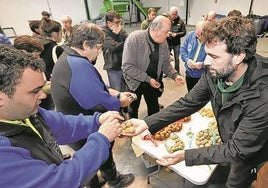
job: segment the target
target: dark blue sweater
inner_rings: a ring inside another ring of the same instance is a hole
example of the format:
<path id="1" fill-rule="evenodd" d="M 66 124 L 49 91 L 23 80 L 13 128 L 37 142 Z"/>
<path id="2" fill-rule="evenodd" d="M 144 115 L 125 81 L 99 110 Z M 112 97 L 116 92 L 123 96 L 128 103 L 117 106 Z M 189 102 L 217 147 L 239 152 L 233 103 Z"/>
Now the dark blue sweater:
<path id="1" fill-rule="evenodd" d="M 65 114 L 77 114 L 81 113 L 86 114 L 92 114 L 95 112 L 104 112 L 110 110 L 119 111 L 121 103 L 117 97 L 111 95 L 108 91 L 100 75 L 92 63 L 87 60 L 86 58 L 82 57 L 72 49 L 68 47 L 66 47 L 64 52 L 58 60 L 54 67 L 52 74 L 52 78 L 51 89 L 52 95 L 57 111 L 63 112 Z"/>

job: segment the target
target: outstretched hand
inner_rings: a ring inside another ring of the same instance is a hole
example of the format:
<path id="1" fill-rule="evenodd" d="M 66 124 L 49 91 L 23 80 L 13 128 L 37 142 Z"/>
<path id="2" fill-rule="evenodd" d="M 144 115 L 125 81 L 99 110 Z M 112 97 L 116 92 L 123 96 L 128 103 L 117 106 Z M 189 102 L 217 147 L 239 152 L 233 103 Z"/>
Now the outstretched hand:
<path id="1" fill-rule="evenodd" d="M 131 118 L 133 119 L 127 120 L 131 122 L 133 127 L 134 127 L 135 132 L 132 133 L 122 134 L 122 136 L 132 137 L 140 134 L 144 131 L 148 129 L 148 127 L 144 120 L 140 120 L 135 118 Z"/>
<path id="2" fill-rule="evenodd" d="M 185 152 L 184 150 L 181 150 L 177 151 L 171 154 L 169 154 L 162 156 L 163 157 L 156 160 L 156 161 L 159 165 L 166 166 L 172 165 L 180 162 L 184 160 L 185 159 L 184 154 L 185 156 Z"/>

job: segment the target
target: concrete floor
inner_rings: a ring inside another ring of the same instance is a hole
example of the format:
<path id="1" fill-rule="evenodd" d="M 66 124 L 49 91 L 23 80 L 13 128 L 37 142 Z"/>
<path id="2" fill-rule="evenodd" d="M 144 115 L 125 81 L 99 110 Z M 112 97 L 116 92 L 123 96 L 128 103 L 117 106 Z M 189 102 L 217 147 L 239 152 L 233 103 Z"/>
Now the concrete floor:
<path id="1" fill-rule="evenodd" d="M 114 157 L 118 171 L 122 173 L 127 173 L 132 172 L 135 176 L 135 181 L 128 187 L 131 188 L 169 188 L 184 188 L 184 179 L 176 173 L 165 168 L 161 168 L 160 172 L 155 175 L 151 176 L 150 180 L 150 184 L 147 184 L 147 175 L 156 170 L 158 167 L 146 168 L 146 167 L 142 157 L 136 157 L 131 146 L 131 138 L 117 138 L 113 150 Z M 170 104 L 177 99 L 184 95 L 187 91 L 185 86 L 178 87 L 174 82 L 174 81 L 168 78 L 164 78 L 165 91 L 160 99 L 160 103 L 166 106 Z M 257 52 L 262 55 L 268 57 L 268 38 L 264 37 L 259 39 L 257 48 Z M 96 64 L 97 68 L 101 74 L 105 82 L 107 83 L 107 76 L 106 72 L 102 70 L 103 64 L 103 59 L 102 55 L 100 55 Z M 139 118 L 143 118 L 147 112 L 146 105 L 142 99 L 142 101 L 139 110 Z M 126 25 L 125 28 L 129 33 L 134 30 L 139 29 L 139 24 L 134 23 L 131 27 Z M 181 63 L 181 74 L 184 75 L 184 67 Z M 63 147 L 64 152 L 73 152 L 64 147 Z M 104 184 L 103 188 L 108 188 L 108 186 Z M 189 30 L 194 29 L 191 27 L 186 28 Z"/>

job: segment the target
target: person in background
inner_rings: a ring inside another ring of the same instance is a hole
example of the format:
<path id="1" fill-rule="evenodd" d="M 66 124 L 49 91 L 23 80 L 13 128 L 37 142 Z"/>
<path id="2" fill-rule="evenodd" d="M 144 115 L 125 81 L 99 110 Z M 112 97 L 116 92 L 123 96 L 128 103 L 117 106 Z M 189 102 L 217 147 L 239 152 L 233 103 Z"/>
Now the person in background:
<path id="1" fill-rule="evenodd" d="M 148 15 L 147 19 L 142 22 L 141 24 L 141 28 L 142 30 L 146 30 L 151 24 L 152 22 L 155 18 L 157 16 L 157 12 L 155 8 L 149 8 L 148 11 Z M 159 88 L 159 96 L 157 97 L 161 97 L 164 91 L 164 84 L 162 78 L 163 80 L 163 73 L 161 73 L 159 77 L 159 82 L 161 85 Z M 164 105 L 159 103 L 159 109 L 164 108 Z"/>
<path id="2" fill-rule="evenodd" d="M 171 21 L 171 28 L 167 40 L 169 47 L 170 52 L 174 51 L 173 52 L 174 58 L 174 67 L 179 74 L 180 74 L 180 70 L 179 53 L 181 41 L 181 38 L 185 36 L 186 34 L 186 28 L 183 20 L 180 18 L 178 8 L 176 7 L 171 7 L 169 13 Z"/>
<path id="3" fill-rule="evenodd" d="M 42 39 L 40 26 L 41 24 L 41 20 L 29 20 L 29 26 L 32 32 L 32 37 L 36 38 L 40 40 Z"/>
<path id="4" fill-rule="evenodd" d="M 234 9 L 235 10 L 230 10 L 232 11 L 228 12 L 227 16 L 237 16 L 242 17 L 242 15 L 241 11 Z"/>
<path id="5" fill-rule="evenodd" d="M 209 11 L 207 18 L 207 21 L 211 21 L 215 19 L 217 16 L 217 12 L 212 10 L 213 11 Z"/>
<path id="6" fill-rule="evenodd" d="M 107 87 L 103 81 L 101 76 L 94 66 L 99 55 L 102 51 L 102 46 L 104 42 L 105 35 L 101 28 L 94 24 L 85 22 L 74 27 L 74 29 L 69 39 L 69 46 L 66 46 L 63 53 L 56 63 L 52 73 L 51 92 L 57 111 L 67 114 L 75 115 L 80 114 L 91 115 L 97 112 L 105 112 L 110 110 L 115 111 L 120 111 L 121 107 L 127 107 L 133 100 L 130 92 L 121 92 Z M 101 175 L 105 181 L 107 181 L 109 187 L 125 187 L 131 184 L 134 180 L 134 176 L 132 173 L 122 174 L 118 172 L 113 158 L 112 147 L 110 147 L 109 156 L 100 168 Z M 83 139 L 69 145 L 75 150 L 81 149 L 88 140 Z M 99 182 L 98 177 L 96 175 L 89 185 L 92 188 L 100 188 L 104 182 Z M 111 144 L 113 147 L 113 142 Z"/>
<path id="7" fill-rule="evenodd" d="M 0 44 L 3 44 L 12 45 L 12 43 L 9 39 L 5 34 L 0 33 Z"/>
<path id="8" fill-rule="evenodd" d="M 47 95 L 41 90 L 45 83 L 44 77 L 45 65 L 44 61 L 40 58 L 38 58 L 29 53 L 25 53 L 11 46 L 5 45 L 0 45 L 0 99 L 1 103 L 0 108 L 0 165 L 1 163 L 0 173 L 6 175 L 0 177 L 0 187 L 57 187 L 61 188 L 72 187 L 83 187 L 87 181 L 91 179 L 96 173 L 101 164 L 108 158 L 109 153 L 110 143 L 121 133 L 122 129 L 119 122 L 124 119 L 116 112 L 107 112 L 103 114 L 96 113 L 92 116 L 67 116 L 57 112 L 44 109 L 38 106 Z M 87 143 L 79 151 L 74 153 L 72 160 L 64 160 L 58 144 L 67 144 L 82 138 L 87 138 Z"/>
<path id="9" fill-rule="evenodd" d="M 147 129 L 153 134 L 162 128 L 177 120 L 188 116 L 198 111 L 210 101 L 217 122 L 217 126 L 222 142 L 221 144 L 195 149 L 181 150 L 169 155 L 163 156 L 156 161 L 161 165 L 171 165 L 185 160 L 186 166 L 201 165 L 218 164 L 215 173 L 223 163 L 229 164 L 230 170 L 225 176 L 224 171 L 220 171 L 219 177 L 224 177 L 228 180 L 223 182 L 227 188 L 248 188 L 254 180 L 256 176 L 256 172 L 268 158 L 268 125 L 268 81 L 268 59 L 256 54 L 257 38 L 256 31 L 251 20 L 242 17 L 233 16 L 212 20 L 203 29 L 202 36 L 205 43 L 205 50 L 207 54 L 205 61 L 206 70 L 202 75 L 199 81 L 191 91 L 187 94 L 159 112 L 142 120 L 133 119 L 132 123 L 137 126 L 135 135 L 140 133 Z M 208 183 L 212 183 L 212 178 Z"/>
<path id="10" fill-rule="evenodd" d="M 22 35 L 17 37 L 16 37 L 14 41 L 14 45 L 13 45 L 16 49 L 21 50 L 21 51 L 30 53 L 37 57 L 40 57 L 40 55 L 44 48 L 41 42 L 37 39 L 31 36 L 26 35 Z"/>
<path id="11" fill-rule="evenodd" d="M 45 18 L 46 18 L 50 19 L 51 15 L 50 13 L 46 11 L 42 11 L 41 13 L 42 19 Z"/>
<path id="12" fill-rule="evenodd" d="M 72 32 L 73 28 L 72 24 L 72 20 L 70 16 L 66 15 L 65 15 L 63 16 L 62 16 L 61 20 L 63 28 L 62 31 L 62 36 L 64 44 L 66 42 L 67 42 Z"/>
<path id="13" fill-rule="evenodd" d="M 58 46 L 57 43 L 61 42 L 62 38 L 62 28 L 60 23 L 56 21 L 46 18 L 44 18 L 41 23 L 40 27 L 41 31 L 42 39 L 41 41 L 44 47 L 44 49 L 41 54 L 40 57 L 45 60 L 46 66 L 46 70 L 45 74 L 48 81 L 51 80 L 51 76 L 53 67 L 56 62 L 58 57 L 62 54 L 63 50 L 62 47 Z"/>
<path id="14" fill-rule="evenodd" d="M 198 81 L 203 73 L 205 68 L 204 63 L 205 57 L 206 59 L 205 45 L 202 40 L 202 32 L 203 28 L 207 23 L 207 21 L 200 21 L 196 24 L 195 31 L 191 31 L 187 34 L 183 43 L 180 48 L 180 52 L 182 61 L 184 62 L 186 73 L 186 82 L 188 91 L 190 91 Z"/>
<path id="15" fill-rule="evenodd" d="M 13 46 L 17 49 L 22 51 L 26 53 L 30 53 L 34 56 L 36 57 L 40 57 L 41 52 L 44 50 L 43 43 L 42 45 L 41 41 L 34 37 L 27 35 L 23 35 L 16 37 L 16 39 L 14 40 L 14 44 Z M 44 92 L 48 95 L 50 95 L 50 81 L 47 81 L 43 88 L 42 88 Z M 46 100 L 45 98 L 44 100 Z"/>
<path id="16" fill-rule="evenodd" d="M 154 8 L 152 7 L 148 9 L 147 17 L 141 24 L 141 25 L 140 29 L 144 30 L 148 28 L 157 15 L 157 10 Z"/>
<path id="17" fill-rule="evenodd" d="M 58 22 L 45 17 L 42 21 L 40 26 L 42 38 L 41 41 L 45 49 L 41 52 L 40 57 L 44 60 L 46 64 L 46 68 L 45 75 L 48 82 L 47 81 L 48 85 L 51 80 L 52 75 L 52 71 L 57 60 L 62 53 L 63 52 L 63 48 L 62 47 L 57 45 L 57 43 L 61 42 L 62 38 L 62 28 L 60 23 Z M 43 107 L 47 109 L 54 109 L 54 105 L 50 91 L 48 89 L 47 97 L 45 100 L 44 99 L 40 105 L 42 107 Z"/>
<path id="18" fill-rule="evenodd" d="M 122 21 L 119 14 L 115 11 L 111 10 L 113 11 L 108 11 L 105 16 L 105 25 L 101 27 L 104 33 L 105 33 L 105 37 L 104 42 L 102 48 L 103 49 L 104 65 L 103 69 L 107 71 L 108 79 L 109 83 L 109 87 L 118 91 L 127 91 L 126 85 L 123 77 L 121 68 L 122 64 L 122 55 L 123 51 L 124 43 L 128 35 L 126 31 L 124 30 L 122 25 Z"/>
<path id="19" fill-rule="evenodd" d="M 170 52 L 167 44 L 166 39 L 170 30 L 171 24 L 169 19 L 161 15 L 156 17 L 153 21 L 150 27 L 146 30 L 140 30 L 132 32 L 128 37 L 125 42 L 123 53 L 122 66 L 123 75 L 130 91 L 134 92 L 137 96 L 137 100 L 130 104 L 129 112 L 129 116 L 133 118 L 138 118 L 138 110 L 140 103 L 141 98 L 143 94 L 147 107 L 148 115 L 151 115 L 159 111 L 159 105 L 158 100 L 160 83 L 159 82 L 159 78 L 162 71 L 169 77 L 173 79 L 178 85 L 184 85 L 184 80 L 178 73 L 170 64 Z"/>
<path id="20" fill-rule="evenodd" d="M 217 16 L 217 12 L 213 10 L 211 11 L 210 11 L 206 14 L 203 16 L 203 20 L 206 21 L 210 21 L 214 20 Z"/>

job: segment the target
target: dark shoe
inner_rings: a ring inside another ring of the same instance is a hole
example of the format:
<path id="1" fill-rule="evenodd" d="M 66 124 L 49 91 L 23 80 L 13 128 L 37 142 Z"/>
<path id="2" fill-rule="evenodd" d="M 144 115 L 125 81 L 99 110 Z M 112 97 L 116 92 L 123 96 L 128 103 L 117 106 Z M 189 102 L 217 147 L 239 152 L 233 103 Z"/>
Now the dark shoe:
<path id="1" fill-rule="evenodd" d="M 134 175 L 131 173 L 127 174 L 120 174 L 117 176 L 117 180 L 113 181 L 109 181 L 108 184 L 109 188 L 121 188 L 126 187 L 131 184 L 134 180 Z"/>

